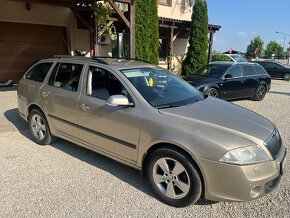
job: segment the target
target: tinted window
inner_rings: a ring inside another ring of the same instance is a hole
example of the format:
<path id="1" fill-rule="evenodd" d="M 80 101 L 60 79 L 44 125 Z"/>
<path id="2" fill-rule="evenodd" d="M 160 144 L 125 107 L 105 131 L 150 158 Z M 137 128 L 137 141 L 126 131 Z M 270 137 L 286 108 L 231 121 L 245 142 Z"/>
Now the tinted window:
<path id="1" fill-rule="evenodd" d="M 266 74 L 264 70 L 261 66 L 253 66 L 253 67 L 255 70 L 258 76 L 259 75 L 265 75 Z"/>
<path id="2" fill-rule="evenodd" d="M 242 71 L 240 66 L 235 66 L 231 67 L 227 72 L 226 75 L 229 75 L 228 79 L 229 78 L 234 78 L 241 77 L 242 75 Z"/>
<path id="3" fill-rule="evenodd" d="M 43 63 L 39 64 L 34 67 L 27 73 L 25 78 L 31 80 L 37 81 L 39 82 L 43 82 L 48 72 L 52 65 L 52 63 Z"/>
<path id="4" fill-rule="evenodd" d="M 221 76 L 230 66 L 229 65 L 215 64 L 209 64 L 211 65 L 207 65 L 201 68 L 196 71 L 193 72 L 193 74 L 195 74 L 207 77 L 217 77 L 217 78 Z"/>
<path id="5" fill-rule="evenodd" d="M 243 76 L 251 76 L 256 75 L 256 73 L 252 66 L 248 65 L 244 65 L 243 68 Z"/>
<path id="6" fill-rule="evenodd" d="M 62 63 L 58 63 L 55 67 L 49 79 L 49 80 L 48 84 L 52 86 L 59 87 L 71 91 L 77 91 L 79 83 L 80 77 L 82 71 L 83 65 L 78 64 Z"/>
<path id="7" fill-rule="evenodd" d="M 111 73 L 106 70 L 96 67 L 91 67 L 93 66 L 89 67 L 88 79 L 87 88 L 87 94 L 94 97 L 101 99 L 106 100 L 112 95 L 123 95 L 128 98 L 131 103 L 133 101 L 132 100 L 128 92 L 124 87 L 120 81 Z"/>
<path id="8" fill-rule="evenodd" d="M 279 65 L 275 63 L 269 62 L 267 64 L 267 68 L 270 69 L 280 69 L 283 68 Z"/>

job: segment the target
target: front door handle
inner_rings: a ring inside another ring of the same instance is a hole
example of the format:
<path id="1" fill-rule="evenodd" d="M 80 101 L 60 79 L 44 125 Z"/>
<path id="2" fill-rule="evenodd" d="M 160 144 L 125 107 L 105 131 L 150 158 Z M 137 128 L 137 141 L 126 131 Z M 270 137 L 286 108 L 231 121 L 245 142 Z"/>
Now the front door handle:
<path id="1" fill-rule="evenodd" d="M 85 104 L 81 104 L 80 107 L 81 109 L 85 111 L 90 110 L 90 107 L 89 106 Z"/>
<path id="2" fill-rule="evenodd" d="M 47 98 L 49 94 L 48 93 L 44 91 L 44 92 L 41 93 L 41 96 L 45 98 L 46 96 Z"/>

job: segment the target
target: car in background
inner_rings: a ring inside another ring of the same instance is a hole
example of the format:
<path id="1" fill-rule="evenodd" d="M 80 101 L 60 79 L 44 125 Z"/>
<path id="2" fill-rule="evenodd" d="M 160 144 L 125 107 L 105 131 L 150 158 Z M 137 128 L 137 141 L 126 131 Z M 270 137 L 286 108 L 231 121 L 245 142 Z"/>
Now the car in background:
<path id="1" fill-rule="evenodd" d="M 240 55 L 236 54 L 223 54 L 229 58 L 229 61 L 237 63 L 248 63 L 248 62 L 245 58 Z"/>
<path id="2" fill-rule="evenodd" d="M 153 191 L 160 200 L 172 206 L 181 207 L 197 202 L 200 197 L 216 201 L 249 201 L 265 196 L 277 187 L 284 170 L 286 149 L 275 125 L 265 118 L 246 109 L 219 99 L 204 96 L 185 81 L 166 70 L 150 64 L 134 60 L 75 57 L 60 56 L 40 60 L 27 71 L 18 84 L 18 103 L 19 113 L 28 123 L 32 139 L 40 145 L 51 144 L 56 137 L 62 138 L 139 170 L 146 174 Z M 230 68 L 229 63 L 225 68 Z M 128 194 L 124 193 L 124 199 Z"/>
<path id="3" fill-rule="evenodd" d="M 258 64 L 254 63 L 246 63 L 224 62 L 213 62 L 195 71 L 190 75 L 183 77 L 183 79 L 196 88 L 201 92 L 206 95 L 227 100 L 237 99 L 244 98 L 250 98 L 254 100 L 259 101 L 263 100 L 267 92 L 270 88 L 271 82 L 271 77 L 267 73 L 263 67 Z"/>
<path id="4" fill-rule="evenodd" d="M 264 60 L 266 61 L 252 61 L 259 64 L 264 67 L 264 68 L 267 72 L 272 78 L 282 78 L 287 81 L 290 80 L 290 68 L 289 66 L 285 66 L 277 62 L 268 60 Z"/>

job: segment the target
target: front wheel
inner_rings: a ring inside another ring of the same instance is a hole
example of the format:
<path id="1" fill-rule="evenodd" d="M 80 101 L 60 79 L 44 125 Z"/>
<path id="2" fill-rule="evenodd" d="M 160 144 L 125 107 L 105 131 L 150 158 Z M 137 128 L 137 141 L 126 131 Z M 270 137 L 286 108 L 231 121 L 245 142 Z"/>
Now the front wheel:
<path id="1" fill-rule="evenodd" d="M 50 132 L 50 130 L 46 119 L 44 115 L 39 110 L 35 109 L 34 109 L 30 111 L 28 122 L 29 120 L 29 127 L 32 137 L 37 144 L 43 145 L 50 144 L 55 139 Z"/>
<path id="2" fill-rule="evenodd" d="M 219 96 L 219 91 L 218 90 L 214 88 L 210 88 L 206 93 L 206 95 L 217 98 L 219 98 L 220 94 Z"/>
<path id="3" fill-rule="evenodd" d="M 149 157 L 147 163 L 147 176 L 150 184 L 153 191 L 160 200 L 165 203 L 172 206 L 177 207 L 184 207 L 189 205 L 198 201 L 201 196 L 202 190 L 202 184 L 201 177 L 195 167 L 188 158 L 184 155 L 176 151 L 166 148 L 155 150 Z"/>
<path id="4" fill-rule="evenodd" d="M 266 94 L 267 90 L 265 86 L 263 85 L 259 85 L 255 92 L 253 99 L 255 101 L 259 101 L 263 100 Z"/>
<path id="5" fill-rule="evenodd" d="M 284 80 L 289 81 L 290 79 L 290 73 L 286 73 L 283 78 Z"/>

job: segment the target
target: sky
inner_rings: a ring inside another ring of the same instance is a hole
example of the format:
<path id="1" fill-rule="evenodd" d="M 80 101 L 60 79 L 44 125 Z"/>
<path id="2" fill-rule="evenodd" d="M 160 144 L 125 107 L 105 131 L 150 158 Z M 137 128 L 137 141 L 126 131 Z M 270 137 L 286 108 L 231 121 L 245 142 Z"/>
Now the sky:
<path id="1" fill-rule="evenodd" d="M 270 40 L 274 40 L 283 46 L 284 42 L 284 36 L 280 34 L 274 33 L 277 31 L 282 33 L 286 33 L 290 35 L 290 0 L 207 0 L 209 23 L 212 24 L 222 25 L 221 30 L 215 33 L 214 45 L 213 49 L 220 52 L 228 51 L 231 47 L 233 50 L 246 51 L 247 46 L 253 37 L 260 35 L 264 42 L 264 49 Z M 290 36 L 286 36 L 286 47 L 289 47 Z"/>

